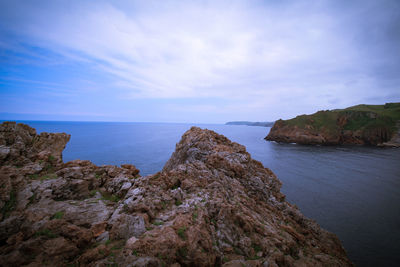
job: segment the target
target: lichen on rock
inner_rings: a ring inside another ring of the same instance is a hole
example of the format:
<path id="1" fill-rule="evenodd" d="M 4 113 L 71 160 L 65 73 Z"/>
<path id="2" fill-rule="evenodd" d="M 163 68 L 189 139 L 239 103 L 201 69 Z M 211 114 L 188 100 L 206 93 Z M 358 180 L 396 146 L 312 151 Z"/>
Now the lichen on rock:
<path id="1" fill-rule="evenodd" d="M 2 211 L 0 222 L 0 266 L 68 266 L 72 265 L 87 266 L 222 266 L 352 266 L 336 236 L 320 228 L 315 222 L 304 217 L 296 207 L 287 202 L 280 190 L 281 183 L 271 170 L 251 158 L 244 147 L 212 131 L 193 127 L 184 134 L 175 151 L 162 170 L 154 175 L 140 177 L 139 172 L 133 165 L 113 166 L 97 166 L 88 161 L 79 160 L 63 163 L 61 153 L 69 139 L 69 134 L 36 134 L 35 130 L 26 125 L 7 122 L 0 126 L 1 161 L 0 174 L 0 207 Z"/>

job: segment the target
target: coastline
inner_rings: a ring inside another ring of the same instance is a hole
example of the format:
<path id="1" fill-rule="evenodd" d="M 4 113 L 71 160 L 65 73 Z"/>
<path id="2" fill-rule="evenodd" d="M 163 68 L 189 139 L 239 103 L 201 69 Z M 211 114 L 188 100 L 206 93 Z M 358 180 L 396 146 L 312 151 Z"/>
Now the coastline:
<path id="1" fill-rule="evenodd" d="M 285 201 L 285 197 L 280 191 L 280 182 L 272 172 L 250 157 L 245 148 L 214 132 L 193 127 L 184 134 L 175 151 L 160 173 L 143 177 L 137 176 L 137 170 L 132 164 L 120 167 L 110 166 L 96 166 L 88 161 L 77 160 L 63 163 L 61 152 L 69 138 L 66 134 L 37 134 L 29 126 L 12 124 L 2 125 L 2 133 L 10 152 L 2 159 L 3 179 L 7 184 L 5 193 L 7 210 L 1 223 L 1 229 L 8 229 L 0 237 L 9 241 L 0 250 L 13 252 L 12 256 L 2 253 L 1 261 L 10 264 L 71 261 L 85 265 L 91 262 L 105 263 L 113 261 L 124 267 L 129 262 L 147 262 L 147 264 L 178 263 L 186 265 L 203 262 L 206 267 L 217 263 L 223 264 L 244 263 L 292 264 L 299 263 L 317 265 L 331 264 L 352 266 L 336 236 L 322 229 L 314 222 L 306 218 L 292 205 Z M 34 258 L 20 253 L 23 246 L 36 250 Z M 113 246 L 119 247 L 110 259 Z M 15 149 L 26 151 L 21 154 L 14 153 Z M 307 246 L 307 254 L 300 252 Z M 137 253 L 123 254 L 128 251 Z"/>

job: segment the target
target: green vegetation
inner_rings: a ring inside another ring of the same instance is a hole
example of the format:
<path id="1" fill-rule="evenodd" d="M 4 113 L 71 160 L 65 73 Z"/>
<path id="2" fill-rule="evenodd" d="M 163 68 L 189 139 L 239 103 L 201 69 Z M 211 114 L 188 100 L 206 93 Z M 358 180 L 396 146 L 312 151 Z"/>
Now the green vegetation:
<path id="1" fill-rule="evenodd" d="M 51 154 L 48 158 L 48 159 L 50 162 L 54 162 L 56 160 L 54 156 L 52 155 Z"/>
<path id="2" fill-rule="evenodd" d="M 31 174 L 30 173 L 29 178 L 33 180 L 38 180 L 42 181 L 46 180 L 55 179 L 57 178 L 57 175 L 54 173 L 50 173 L 40 176 L 37 174 Z"/>
<path id="3" fill-rule="evenodd" d="M 181 180 L 180 182 L 179 178 L 175 177 L 171 177 L 171 179 L 172 179 L 176 178 L 177 180 L 173 186 L 172 185 L 171 189 L 174 190 L 178 188 L 180 188 L 181 184 Z"/>
<path id="4" fill-rule="evenodd" d="M 375 129 L 384 129 L 390 133 L 395 130 L 395 125 L 396 121 L 400 120 L 400 103 L 388 103 L 384 105 L 359 105 L 343 109 L 320 111 L 310 115 L 301 115 L 289 120 L 280 121 L 288 125 L 295 126 L 302 128 L 307 128 L 317 132 L 324 131 L 331 134 L 339 133 L 342 129 L 354 131 L 358 130 L 365 131 Z"/>
<path id="5" fill-rule="evenodd" d="M 159 226 L 164 224 L 164 222 L 160 221 L 156 221 L 152 223 L 155 224 L 153 225 Z"/>
<path id="6" fill-rule="evenodd" d="M 175 203 L 176 206 L 180 206 L 182 203 L 182 201 L 180 200 L 176 200 Z"/>
<path id="7" fill-rule="evenodd" d="M 196 222 L 196 221 L 198 217 L 198 206 L 196 205 L 194 209 L 194 212 L 192 214 L 192 221 L 195 222 Z"/>
<path id="8" fill-rule="evenodd" d="M 43 229 L 43 230 L 38 231 L 33 235 L 36 237 L 45 236 L 43 237 L 51 238 L 55 238 L 59 236 L 51 231 L 52 230 L 47 229 Z"/>
<path id="9" fill-rule="evenodd" d="M 54 172 L 54 169 L 53 162 L 47 162 L 44 168 L 44 171 L 48 173 L 50 173 Z"/>
<path id="10" fill-rule="evenodd" d="M 38 174 L 31 174 L 30 173 L 29 178 L 33 180 L 36 180 L 40 177 L 39 176 Z"/>
<path id="11" fill-rule="evenodd" d="M 106 193 L 102 193 L 102 198 L 100 199 L 104 200 L 113 201 L 111 202 L 116 202 L 120 201 L 120 198 L 118 196 L 111 194 Z"/>
<path id="12" fill-rule="evenodd" d="M 60 211 L 56 212 L 51 218 L 52 219 L 62 219 L 64 215 L 64 212 Z"/>
<path id="13" fill-rule="evenodd" d="M 177 252 L 177 256 L 179 257 L 186 258 L 188 253 L 188 252 L 186 247 L 182 247 L 178 249 Z"/>
<path id="14" fill-rule="evenodd" d="M 118 250 L 122 249 L 122 246 L 120 244 L 116 244 L 118 245 L 113 245 L 115 246 L 111 247 L 111 250 Z"/>
<path id="15" fill-rule="evenodd" d="M 28 198 L 29 202 L 28 201 L 28 205 L 32 204 L 36 199 L 36 195 L 37 197 L 36 192 L 34 192 L 32 196 Z"/>
<path id="16" fill-rule="evenodd" d="M 10 214 L 15 208 L 17 202 L 16 199 L 16 194 L 14 190 L 11 190 L 9 195 L 9 199 L 4 205 L 1 210 L 2 215 L 3 218 L 7 218 Z"/>
<path id="17" fill-rule="evenodd" d="M 253 243 L 252 246 L 253 250 L 254 248 L 255 253 L 257 253 L 263 250 L 262 249 L 259 245 Z"/>
<path id="18" fill-rule="evenodd" d="M 301 115 L 296 117 L 296 118 L 289 120 L 285 121 L 290 125 L 294 126 L 298 126 L 300 128 L 304 128 L 309 125 L 311 125 L 313 129 L 318 130 L 319 130 L 323 127 L 328 130 L 330 131 L 334 131 L 338 129 L 336 123 L 338 115 L 337 113 L 329 111 L 318 111 L 318 112 L 311 115 Z"/>
<path id="19" fill-rule="evenodd" d="M 241 250 L 239 248 L 235 247 L 232 249 L 234 249 L 234 253 L 238 255 L 242 255 L 243 254 Z"/>
<path id="20" fill-rule="evenodd" d="M 157 256 L 160 260 L 164 260 L 166 257 L 160 253 L 158 253 Z"/>
<path id="21" fill-rule="evenodd" d="M 44 175 L 39 178 L 40 181 L 48 180 L 52 179 L 56 179 L 57 177 L 57 175 L 53 173 L 49 173 L 49 174 Z"/>
<path id="22" fill-rule="evenodd" d="M 177 232 L 178 235 L 181 239 L 186 240 L 186 232 L 187 228 L 186 227 L 182 227 L 178 229 Z"/>
<path id="23" fill-rule="evenodd" d="M 93 189 L 95 190 L 91 190 L 89 193 L 90 196 L 92 197 L 96 195 L 97 191 L 98 190 Z"/>
<path id="24" fill-rule="evenodd" d="M 110 246 L 108 245 L 112 244 L 111 249 L 112 250 L 121 250 L 124 246 L 125 243 L 124 240 L 121 239 L 112 241 L 110 240 L 111 239 L 107 240 L 105 244 L 107 245 L 105 246 Z M 113 254 L 112 252 L 110 255 Z"/>
<path id="25" fill-rule="evenodd" d="M 391 117 L 396 120 L 400 120 L 400 103 L 387 103 L 384 105 L 367 105 L 363 104 L 355 106 L 350 107 L 343 110 L 357 111 L 366 112 L 373 112 L 386 116 Z"/>
<path id="26" fill-rule="evenodd" d="M 249 260 L 256 260 L 262 258 L 259 256 L 257 256 L 258 252 L 261 252 L 262 250 L 262 248 L 258 245 L 253 243 L 252 246 L 252 247 L 254 251 L 254 255 L 250 256 L 247 256 L 246 259 Z"/>
<path id="27" fill-rule="evenodd" d="M 192 213 L 192 218 L 193 222 L 197 222 L 196 221 L 198 217 L 198 212 L 196 211 Z"/>

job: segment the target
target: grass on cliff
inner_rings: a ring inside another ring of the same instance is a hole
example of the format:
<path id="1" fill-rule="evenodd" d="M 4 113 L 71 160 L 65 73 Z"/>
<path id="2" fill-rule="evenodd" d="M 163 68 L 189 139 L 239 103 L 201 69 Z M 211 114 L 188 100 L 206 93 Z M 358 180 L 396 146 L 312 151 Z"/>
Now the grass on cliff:
<path id="1" fill-rule="evenodd" d="M 384 105 L 367 105 L 363 104 L 354 106 L 344 109 L 345 110 L 356 111 L 369 112 L 373 112 L 378 114 L 378 115 L 391 117 L 392 119 L 396 120 L 400 120 L 400 103 L 387 103 Z"/>
<path id="2" fill-rule="evenodd" d="M 339 115 L 335 112 L 327 111 L 319 111 L 311 115 L 301 115 L 289 120 L 285 121 L 288 124 L 292 126 L 297 126 L 304 129 L 308 126 L 312 127 L 311 128 L 310 130 L 320 131 L 323 128 L 330 132 L 338 131 L 338 127 L 336 123 L 338 116 Z"/>
<path id="3" fill-rule="evenodd" d="M 54 173 L 47 173 L 47 174 L 40 176 L 37 174 L 30 174 L 29 177 L 31 180 L 40 180 L 42 182 L 46 180 L 56 179 L 57 177 L 58 176 Z"/>
<path id="4" fill-rule="evenodd" d="M 400 120 L 400 103 L 387 103 L 384 105 L 365 105 L 365 104 L 354 106 L 344 109 L 340 109 L 320 111 L 310 115 L 301 115 L 289 120 L 284 121 L 287 125 L 296 126 L 303 129 L 307 128 L 316 132 L 324 131 L 329 133 L 334 134 L 341 130 L 341 126 L 339 124 L 339 119 L 345 117 L 347 118 L 347 122 L 343 127 L 344 130 L 366 130 L 380 128 L 386 128 L 389 132 L 394 130 L 395 128 L 396 121 Z"/>
<path id="5" fill-rule="evenodd" d="M 4 205 L 1 210 L 2 216 L 3 218 L 7 218 L 10 214 L 15 208 L 17 203 L 16 196 L 16 192 L 13 190 L 12 189 L 9 195 L 9 199 Z"/>
<path id="6" fill-rule="evenodd" d="M 186 232 L 187 228 L 185 226 L 180 228 L 177 230 L 178 237 L 179 236 L 181 239 L 186 240 Z"/>
<path id="7" fill-rule="evenodd" d="M 115 202 L 115 203 L 120 201 L 120 199 L 117 195 L 111 194 L 107 192 L 102 192 L 102 196 L 101 199 L 104 200 Z"/>
<path id="8" fill-rule="evenodd" d="M 34 234 L 35 237 L 39 237 L 43 236 L 47 238 L 54 238 L 58 237 L 58 235 L 54 233 L 49 229 L 45 228 L 47 229 L 43 229 L 38 231 Z"/>
<path id="9" fill-rule="evenodd" d="M 56 219 L 62 219 L 64 215 L 64 212 L 60 211 L 59 211 L 54 214 L 53 215 L 51 218 L 51 220 Z"/>
<path id="10" fill-rule="evenodd" d="M 396 121 L 400 120 L 400 103 L 387 103 L 384 105 L 366 105 L 364 104 L 351 107 L 338 111 L 342 114 L 354 113 L 358 116 L 353 116 L 354 118 L 347 123 L 344 128 L 346 130 L 354 130 L 362 128 L 366 129 L 381 128 L 387 128 L 388 131 L 393 131 L 395 127 Z M 376 117 L 371 118 L 370 114 L 376 114 Z"/>

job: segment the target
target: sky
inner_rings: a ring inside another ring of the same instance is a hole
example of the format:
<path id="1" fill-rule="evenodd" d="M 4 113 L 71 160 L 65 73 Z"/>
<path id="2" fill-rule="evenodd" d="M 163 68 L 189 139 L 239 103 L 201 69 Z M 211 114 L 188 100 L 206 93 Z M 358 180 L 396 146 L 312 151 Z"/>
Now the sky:
<path id="1" fill-rule="evenodd" d="M 309 114 L 321 110 L 341 108 L 359 104 L 382 104 L 388 102 L 400 102 L 400 0 L 375 0 L 267 1 L 151 1 L 58 0 L 40 1 L 0 0 L 0 119 L 21 120 L 129 121 L 156 122 L 222 123 L 235 120 L 266 121 L 291 118 L 301 114 Z"/>

